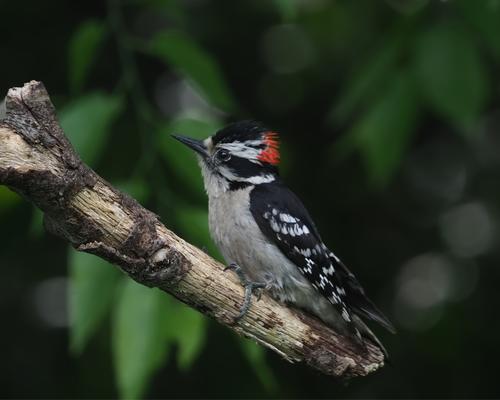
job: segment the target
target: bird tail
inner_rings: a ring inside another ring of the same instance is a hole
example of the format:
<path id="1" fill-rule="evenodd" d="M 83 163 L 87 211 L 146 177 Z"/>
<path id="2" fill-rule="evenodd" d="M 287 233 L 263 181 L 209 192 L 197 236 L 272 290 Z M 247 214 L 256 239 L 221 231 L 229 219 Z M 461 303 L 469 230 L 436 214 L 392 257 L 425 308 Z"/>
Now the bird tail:
<path id="1" fill-rule="evenodd" d="M 349 305 L 354 312 L 360 316 L 375 321 L 392 333 L 396 333 L 396 329 L 390 321 L 367 296 L 364 290 L 356 278 L 340 260 L 336 260 L 336 264 L 339 268 L 338 272 L 349 299 Z"/>
<path id="2" fill-rule="evenodd" d="M 394 334 L 397 332 L 394 326 L 389 320 L 376 306 L 364 293 L 360 296 L 361 295 L 356 296 L 356 300 L 352 306 L 353 311 L 361 316 L 374 321 L 378 323 L 390 332 Z"/>
<path id="3" fill-rule="evenodd" d="M 388 352 L 381 342 L 377 337 L 363 321 L 357 315 L 353 315 L 353 321 L 356 327 L 359 331 L 362 336 L 380 348 L 383 353 L 386 360 L 390 359 L 389 358 Z"/>

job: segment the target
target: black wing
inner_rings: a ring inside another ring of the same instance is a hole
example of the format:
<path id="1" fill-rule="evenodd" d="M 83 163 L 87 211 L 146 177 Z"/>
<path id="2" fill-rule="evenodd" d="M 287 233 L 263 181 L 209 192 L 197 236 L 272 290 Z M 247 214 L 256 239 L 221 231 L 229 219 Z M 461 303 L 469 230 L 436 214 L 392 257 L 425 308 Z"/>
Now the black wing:
<path id="1" fill-rule="evenodd" d="M 346 295 L 348 299 L 348 303 L 355 313 L 360 316 L 365 317 L 378 323 L 392 333 L 396 333 L 396 329 L 388 319 L 366 295 L 364 290 L 353 273 L 349 271 L 347 267 L 331 252 L 325 248 L 332 261 L 337 267 L 337 273 L 342 284 L 345 289 Z"/>
<path id="2" fill-rule="evenodd" d="M 350 311 L 379 323 L 393 333 L 394 328 L 390 322 L 366 295 L 363 289 L 355 277 L 347 268 L 323 243 L 313 221 L 298 197 L 281 183 L 274 182 L 256 186 L 251 193 L 250 209 L 260 229 L 269 240 L 276 244 L 286 257 L 296 264 L 302 273 L 320 293 L 330 301 L 338 310 L 347 322 L 351 322 Z"/>

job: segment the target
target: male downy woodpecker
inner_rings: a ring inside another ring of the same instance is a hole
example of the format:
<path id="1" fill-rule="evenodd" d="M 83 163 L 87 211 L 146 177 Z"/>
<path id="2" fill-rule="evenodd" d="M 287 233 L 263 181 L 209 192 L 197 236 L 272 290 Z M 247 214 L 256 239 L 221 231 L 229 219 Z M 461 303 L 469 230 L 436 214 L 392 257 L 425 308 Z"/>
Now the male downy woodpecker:
<path id="1" fill-rule="evenodd" d="M 179 136 L 173 136 L 197 153 L 209 202 L 209 224 L 211 236 L 231 268 L 237 272 L 245 288 L 245 300 L 239 316 L 240 319 L 249 308 L 253 288 L 264 288 L 277 300 L 303 309 L 319 318 L 342 333 L 351 336 L 360 344 L 362 336 L 379 345 L 387 356 L 384 347 L 363 321 L 361 317 L 376 321 L 393 333 L 395 328 L 367 296 L 356 278 L 339 259 L 324 244 L 308 212 L 295 194 L 285 186 L 279 176 L 277 166 L 279 162 L 278 135 L 254 121 L 243 121 L 229 125 L 203 141 Z"/>

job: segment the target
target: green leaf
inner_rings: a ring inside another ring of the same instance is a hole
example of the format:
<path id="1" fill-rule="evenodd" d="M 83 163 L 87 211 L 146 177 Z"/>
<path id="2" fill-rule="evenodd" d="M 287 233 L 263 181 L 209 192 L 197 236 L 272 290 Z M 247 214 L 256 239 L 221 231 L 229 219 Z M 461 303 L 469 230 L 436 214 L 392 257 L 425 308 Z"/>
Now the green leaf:
<path id="1" fill-rule="evenodd" d="M 71 281 L 71 286 L 69 304 L 69 311 L 71 323 L 70 340 L 70 345 L 71 351 L 75 354 L 81 353 L 88 341 L 96 331 L 110 309 L 115 295 L 116 286 L 119 279 L 122 275 L 117 269 L 107 262 L 93 255 L 69 249 L 69 273 Z"/>
<path id="2" fill-rule="evenodd" d="M 158 139 L 163 158 L 171 166 L 171 170 L 188 189 L 199 198 L 205 198 L 203 182 L 200 170 L 194 152 L 171 137 L 172 134 L 178 134 L 199 139 L 203 139 L 211 135 L 220 128 L 219 122 L 197 120 L 193 119 L 177 119 L 160 129 L 158 133 Z"/>
<path id="3" fill-rule="evenodd" d="M 41 236 L 42 235 L 44 231 L 43 222 L 43 213 L 40 209 L 35 206 L 32 206 L 32 214 L 30 226 L 29 231 L 29 233 L 31 236 L 36 238 Z"/>
<path id="4" fill-rule="evenodd" d="M 382 186 L 388 183 L 396 171 L 409 145 L 416 124 L 418 107 L 415 97 L 413 82 L 407 75 L 401 74 L 394 77 L 388 89 L 373 105 L 353 128 L 349 135 L 354 144 L 360 151 L 364 161 L 368 175 L 372 183 L 377 186 Z"/>
<path id="5" fill-rule="evenodd" d="M 346 86 L 333 108 L 330 114 L 329 118 L 333 122 L 345 123 L 355 112 L 357 108 L 363 107 L 370 102 L 380 94 L 381 89 L 393 75 L 397 59 L 400 54 L 401 44 L 401 32 L 397 31 L 395 34 L 385 39 L 379 49 L 365 61 L 361 63 L 358 69 L 348 81 Z"/>
<path id="6" fill-rule="evenodd" d="M 0 185 L 0 213 L 6 211 L 15 205 L 21 202 L 21 197 L 17 194 L 5 186 Z"/>
<path id="7" fill-rule="evenodd" d="M 179 369 L 183 371 L 187 371 L 199 355 L 202 350 L 205 343 L 207 327 L 207 319 L 201 314 L 195 310 L 177 301 L 175 301 L 170 310 L 165 326 L 166 337 L 170 341 L 176 343 L 178 347 L 177 356 L 177 361 Z"/>
<path id="8" fill-rule="evenodd" d="M 102 42 L 106 30 L 104 25 L 101 21 L 93 20 L 87 20 L 80 24 L 74 33 L 69 44 L 68 65 L 69 83 L 72 91 L 77 92 L 81 91 L 92 65 L 96 58 L 98 48 Z"/>
<path id="9" fill-rule="evenodd" d="M 114 314 L 113 327 L 113 346 L 114 364 L 118 388 L 121 399 L 137 399 L 142 397 L 153 374 L 161 365 L 167 357 L 169 347 L 164 332 L 164 327 L 169 316 L 166 312 L 167 302 L 165 294 L 157 289 L 150 289 L 137 283 L 130 279 L 125 279 Z"/>
<path id="10" fill-rule="evenodd" d="M 118 116 L 121 111 L 123 106 L 121 98 L 113 95 L 109 95 L 99 92 L 94 92 L 78 99 L 64 108 L 61 113 L 60 117 L 61 125 L 78 153 L 86 163 L 92 166 L 97 162 L 103 150 L 113 122 Z"/>
<path id="11" fill-rule="evenodd" d="M 287 22 L 295 19 L 298 13 L 298 4 L 297 0 L 273 0 L 275 6 L 280 13 L 283 21 Z"/>
<path id="12" fill-rule="evenodd" d="M 490 1 L 476 2 L 468 0 L 460 0 L 454 2 L 461 11 L 464 18 L 481 34 L 483 39 L 487 44 L 495 57 L 500 61 L 500 2 L 496 1 Z"/>
<path id="13" fill-rule="evenodd" d="M 236 105 L 219 67 L 213 57 L 196 44 L 193 40 L 183 33 L 174 31 L 159 33 L 152 40 L 150 44 L 150 50 L 152 54 L 157 56 L 175 69 L 193 84 L 211 105 L 217 107 L 226 112 L 231 112 L 235 111 Z"/>
<path id="14" fill-rule="evenodd" d="M 205 248 L 208 253 L 213 257 L 220 259 L 220 255 L 218 250 L 211 239 L 209 232 L 208 221 L 208 212 L 205 208 L 185 207 L 179 207 L 176 213 L 178 220 L 178 224 L 180 228 L 182 236 L 186 238 L 191 243 L 201 248 Z"/>
<path id="15" fill-rule="evenodd" d="M 148 200 L 150 193 L 150 188 L 148 184 L 144 180 L 140 179 L 134 179 L 132 180 L 114 183 L 114 186 L 123 192 L 127 193 L 130 196 L 142 204 Z"/>
<path id="16" fill-rule="evenodd" d="M 261 383 L 269 393 L 276 393 L 278 388 L 277 380 L 272 370 L 267 363 L 265 357 L 265 349 L 253 341 L 244 338 L 240 338 L 240 344 L 244 355 L 247 359 L 252 367 L 256 375 Z"/>
<path id="17" fill-rule="evenodd" d="M 484 107 L 488 94 L 488 75 L 483 65 L 477 46 L 472 37 L 462 30 L 459 26 L 449 23 L 442 23 L 421 34 L 416 43 L 414 65 L 418 86 L 430 106 L 439 114 L 448 119 L 459 128 L 468 128 L 477 117 Z"/>

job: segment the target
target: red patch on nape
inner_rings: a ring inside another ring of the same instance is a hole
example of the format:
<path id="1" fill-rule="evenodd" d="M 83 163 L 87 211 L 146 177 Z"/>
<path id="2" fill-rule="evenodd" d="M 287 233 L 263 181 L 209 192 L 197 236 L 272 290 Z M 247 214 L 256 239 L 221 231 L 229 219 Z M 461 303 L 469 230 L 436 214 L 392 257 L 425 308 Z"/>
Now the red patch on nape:
<path id="1" fill-rule="evenodd" d="M 261 151 L 257 158 L 261 161 L 263 161 L 273 165 L 278 165 L 280 161 L 279 146 L 279 138 L 277 133 L 269 131 L 265 133 L 263 139 L 266 144 L 266 148 Z"/>

